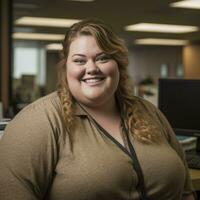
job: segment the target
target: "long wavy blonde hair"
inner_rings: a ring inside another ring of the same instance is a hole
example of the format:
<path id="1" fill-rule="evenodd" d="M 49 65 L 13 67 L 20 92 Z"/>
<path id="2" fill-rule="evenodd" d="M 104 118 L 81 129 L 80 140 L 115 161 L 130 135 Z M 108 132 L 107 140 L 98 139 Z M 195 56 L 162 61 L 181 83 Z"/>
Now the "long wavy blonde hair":
<path id="1" fill-rule="evenodd" d="M 118 63 L 118 65 L 120 76 L 119 84 L 116 93 L 116 97 L 120 100 L 121 104 L 121 108 L 123 111 L 123 117 L 126 125 L 129 130 L 138 141 L 149 143 L 150 142 L 154 142 L 158 140 L 158 133 L 153 126 L 149 123 L 150 119 L 146 119 L 140 111 L 137 106 L 138 102 L 133 95 L 133 87 L 130 79 L 128 73 L 127 67 L 129 62 L 128 59 L 128 52 L 125 46 L 123 41 L 106 25 L 101 21 L 94 19 L 89 19 L 76 23 L 70 27 L 66 34 L 63 42 L 62 59 L 60 65 L 58 83 L 58 93 L 61 100 L 66 126 L 72 138 L 73 137 L 72 130 L 75 124 L 74 108 L 74 104 L 75 100 L 71 94 L 68 85 L 66 78 L 66 59 L 67 59 L 71 42 L 79 36 L 82 35 L 90 35 L 94 37 L 96 41 L 99 46 L 106 54 L 111 55 L 114 60 Z"/>

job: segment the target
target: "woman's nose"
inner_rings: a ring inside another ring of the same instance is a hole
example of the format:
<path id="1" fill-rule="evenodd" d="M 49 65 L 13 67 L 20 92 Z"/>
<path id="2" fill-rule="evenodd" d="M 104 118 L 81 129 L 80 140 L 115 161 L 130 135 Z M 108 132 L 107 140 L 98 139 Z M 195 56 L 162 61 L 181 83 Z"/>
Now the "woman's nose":
<path id="1" fill-rule="evenodd" d="M 99 73 L 100 69 L 99 71 L 99 68 L 96 63 L 92 60 L 88 61 L 88 62 L 86 66 L 86 73 L 90 74 L 94 74 Z"/>

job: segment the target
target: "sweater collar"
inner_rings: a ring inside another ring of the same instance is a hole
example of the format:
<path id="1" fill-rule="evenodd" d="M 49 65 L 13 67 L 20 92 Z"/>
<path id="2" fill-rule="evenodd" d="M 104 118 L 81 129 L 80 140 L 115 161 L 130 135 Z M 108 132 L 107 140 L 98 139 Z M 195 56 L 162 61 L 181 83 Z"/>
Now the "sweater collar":
<path id="1" fill-rule="evenodd" d="M 75 102 L 75 115 L 78 116 L 88 116 L 88 115 L 85 111 L 79 104 L 80 103 Z"/>

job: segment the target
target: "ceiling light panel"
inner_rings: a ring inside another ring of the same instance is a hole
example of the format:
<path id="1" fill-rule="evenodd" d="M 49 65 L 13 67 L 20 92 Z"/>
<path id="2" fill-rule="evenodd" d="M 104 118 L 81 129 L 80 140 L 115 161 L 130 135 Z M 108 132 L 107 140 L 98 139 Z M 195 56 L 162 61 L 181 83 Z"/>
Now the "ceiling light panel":
<path id="1" fill-rule="evenodd" d="M 21 17 L 15 21 L 15 25 L 23 25 L 34 26 L 38 26 L 55 27 L 65 27 L 63 28 L 69 27 L 73 24 L 80 21 L 81 20 L 74 19 L 70 19 L 54 18 L 50 18 L 34 17 Z"/>
<path id="2" fill-rule="evenodd" d="M 64 35 L 62 34 L 52 34 L 36 33 L 21 33 L 17 32 L 19 33 L 13 33 L 12 38 L 13 36 L 13 39 L 29 40 L 34 40 L 49 41 L 59 41 L 64 39 Z"/>
<path id="3" fill-rule="evenodd" d="M 61 44 L 59 43 L 54 43 L 46 45 L 46 49 L 49 50 L 62 50 L 63 48 Z"/>
<path id="4" fill-rule="evenodd" d="M 200 9 L 200 0 L 183 0 L 185 1 L 181 1 L 173 3 L 170 4 L 171 7 L 185 8 L 194 9 Z"/>
<path id="5" fill-rule="evenodd" d="M 147 23 L 137 23 L 139 24 L 130 25 L 125 27 L 125 30 L 130 31 L 135 31 L 148 32 L 152 32 L 169 33 L 184 33 L 197 31 L 199 30 L 198 27 L 192 26 L 174 25 L 165 24 Z"/>
<path id="6" fill-rule="evenodd" d="M 188 41 L 186 40 L 181 40 L 171 39 L 167 39 L 151 38 L 146 38 L 144 39 L 139 39 L 134 41 L 135 44 L 142 45 L 157 45 L 172 46 L 183 46 L 188 44 Z"/>

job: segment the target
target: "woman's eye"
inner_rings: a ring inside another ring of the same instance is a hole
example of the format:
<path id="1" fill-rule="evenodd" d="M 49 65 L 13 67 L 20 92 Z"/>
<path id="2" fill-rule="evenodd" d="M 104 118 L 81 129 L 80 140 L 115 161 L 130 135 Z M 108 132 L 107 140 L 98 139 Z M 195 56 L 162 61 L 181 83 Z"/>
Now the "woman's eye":
<path id="1" fill-rule="evenodd" d="M 85 62 L 85 60 L 81 59 L 76 59 L 73 61 L 77 64 L 84 64 Z"/>
<path id="2" fill-rule="evenodd" d="M 106 62 L 111 59 L 110 56 L 106 55 L 103 55 L 99 57 L 98 56 L 97 61 L 103 62 Z"/>

